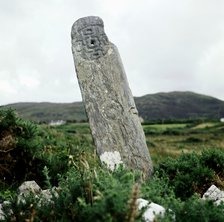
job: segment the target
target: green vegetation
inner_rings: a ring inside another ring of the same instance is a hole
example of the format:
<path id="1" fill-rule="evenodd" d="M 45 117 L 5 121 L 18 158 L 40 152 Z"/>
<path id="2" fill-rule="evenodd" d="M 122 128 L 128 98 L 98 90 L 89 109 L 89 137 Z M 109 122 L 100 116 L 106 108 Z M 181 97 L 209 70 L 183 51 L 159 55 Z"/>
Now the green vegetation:
<path id="1" fill-rule="evenodd" d="M 0 186 L 7 184 L 12 184 L 16 182 L 20 182 L 31 177 L 35 174 L 38 174 L 38 168 L 41 163 L 36 155 L 40 147 L 40 139 L 38 135 L 40 131 L 39 127 L 30 122 L 24 121 L 16 117 L 14 111 L 10 110 L 6 111 L 2 110 L 0 112 L 0 176 Z"/>
<path id="2" fill-rule="evenodd" d="M 224 130 L 224 123 L 214 122 L 209 122 L 207 123 L 200 123 L 184 124 L 186 123 L 178 124 L 163 124 L 155 125 L 157 124 L 147 125 L 143 125 L 144 130 L 146 135 L 146 139 L 153 161 L 154 165 L 156 165 L 168 157 L 176 158 L 183 153 L 191 153 L 192 151 L 199 154 L 204 150 L 210 150 L 219 149 L 224 150 L 224 140 L 223 136 Z"/>
<path id="3" fill-rule="evenodd" d="M 177 123 L 184 122 L 191 123 L 199 120 L 202 121 L 206 121 L 209 119 L 213 119 L 217 120 L 224 116 L 224 102 L 215 98 L 190 92 L 171 92 L 169 93 L 159 93 L 135 98 L 135 102 L 140 115 L 146 123 L 160 122 L 161 123 Z M 20 103 L 12 104 L 5 106 L 6 108 L 10 107 L 18 112 L 19 116 L 28 120 L 34 121 L 38 123 L 43 122 L 47 123 L 53 120 L 64 120 L 70 122 L 80 122 L 87 121 L 87 117 L 86 117 L 83 104 L 80 102 L 73 103 Z"/>
<path id="4" fill-rule="evenodd" d="M 112 172 L 101 165 L 95 151 L 88 124 L 84 123 L 73 123 L 51 127 L 47 125 L 36 125 L 30 122 L 18 118 L 12 110 L 0 110 L 0 174 L 0 200 L 11 200 L 11 205 L 4 210 L 6 214 L 6 221 L 106 221 L 141 221 L 142 212 L 137 212 L 136 199 L 141 197 L 162 205 L 167 209 L 172 209 L 172 211 L 167 211 L 164 218 L 158 218 L 157 221 L 173 221 L 173 215 L 175 214 L 176 221 L 224 221 L 224 204 L 217 206 L 212 201 L 201 201 L 200 196 L 213 184 L 224 190 L 224 123 L 185 124 L 144 125 L 147 143 L 155 166 L 155 171 L 152 179 L 144 181 L 139 172 L 134 172 L 122 167 Z M 33 196 L 28 197 L 25 203 L 17 204 L 16 195 L 16 190 L 23 180 L 34 180 L 44 189 L 49 187 L 52 191 L 52 202 L 47 202 L 43 205 Z M 20 175 L 15 174 L 18 167 Z M 8 211 L 11 206 L 13 214 Z M 59 194 L 55 196 L 55 190 Z"/>
<path id="5" fill-rule="evenodd" d="M 25 119 L 39 123 L 48 123 L 53 120 L 65 120 L 69 122 L 86 122 L 87 118 L 85 112 L 84 107 L 82 102 L 68 103 L 50 103 L 44 102 L 46 103 L 21 103 L 11 104 L 4 107 L 6 108 L 10 108 L 15 109 L 21 118 Z"/>

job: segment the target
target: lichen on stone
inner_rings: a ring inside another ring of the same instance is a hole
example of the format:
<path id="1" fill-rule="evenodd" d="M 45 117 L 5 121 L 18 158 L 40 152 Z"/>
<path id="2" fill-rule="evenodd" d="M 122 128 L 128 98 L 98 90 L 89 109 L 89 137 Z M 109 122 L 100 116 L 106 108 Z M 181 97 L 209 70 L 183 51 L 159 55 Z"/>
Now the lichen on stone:
<path id="1" fill-rule="evenodd" d="M 114 171 L 118 166 L 122 164 L 123 166 L 123 161 L 121 160 L 121 156 L 119 152 L 117 151 L 113 151 L 115 152 L 104 152 L 104 153 L 100 155 L 100 158 L 101 162 L 105 164 L 110 170 Z"/>

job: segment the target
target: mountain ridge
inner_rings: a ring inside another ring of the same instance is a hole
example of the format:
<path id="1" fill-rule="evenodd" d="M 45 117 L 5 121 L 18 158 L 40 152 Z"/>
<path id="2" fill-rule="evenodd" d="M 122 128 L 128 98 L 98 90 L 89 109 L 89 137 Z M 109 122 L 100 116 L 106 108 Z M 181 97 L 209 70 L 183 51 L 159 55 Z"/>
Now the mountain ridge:
<path id="1" fill-rule="evenodd" d="M 153 94 L 149 94 L 139 97 L 134 97 L 135 101 L 139 114 L 146 122 L 153 120 L 179 119 L 200 118 L 210 118 L 215 119 L 219 118 L 224 117 L 224 101 L 221 100 L 214 97 L 189 91 L 174 91 L 170 92 L 161 92 Z M 12 108 L 16 110 L 21 117 L 30 120 L 38 122 L 48 122 L 52 120 L 81 121 L 86 121 L 87 119 L 84 107 L 82 102 L 63 103 L 41 102 L 22 102 L 5 105 L 0 107 Z"/>

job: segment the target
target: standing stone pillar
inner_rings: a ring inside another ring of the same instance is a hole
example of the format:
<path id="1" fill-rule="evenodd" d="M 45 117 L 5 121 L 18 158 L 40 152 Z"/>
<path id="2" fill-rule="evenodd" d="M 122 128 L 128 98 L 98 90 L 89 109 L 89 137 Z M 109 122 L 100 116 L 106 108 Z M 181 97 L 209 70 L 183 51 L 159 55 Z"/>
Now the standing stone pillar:
<path id="1" fill-rule="evenodd" d="M 106 163 L 112 170 L 118 165 L 122 163 L 127 167 L 134 169 L 141 170 L 147 177 L 151 175 L 153 168 L 149 152 L 146 144 L 145 137 L 138 115 L 132 94 L 130 90 L 126 76 L 119 53 L 115 45 L 109 41 L 104 31 L 104 25 L 102 19 L 94 16 L 80 18 L 73 24 L 71 33 L 72 41 L 72 49 L 76 71 L 90 126 L 93 138 L 96 146 L 97 152 L 102 162 Z"/>

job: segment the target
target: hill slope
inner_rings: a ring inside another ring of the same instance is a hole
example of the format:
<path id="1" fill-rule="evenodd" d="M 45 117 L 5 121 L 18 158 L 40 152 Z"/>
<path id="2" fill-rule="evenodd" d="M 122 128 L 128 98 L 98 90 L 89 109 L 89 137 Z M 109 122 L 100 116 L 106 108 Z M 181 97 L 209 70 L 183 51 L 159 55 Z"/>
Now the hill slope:
<path id="1" fill-rule="evenodd" d="M 208 118 L 219 118 L 224 116 L 224 102 L 220 100 L 213 97 L 208 96 L 191 92 L 171 92 L 169 93 L 160 93 L 148 95 L 141 97 L 136 98 L 136 105 L 139 111 L 139 115 L 145 120 L 160 119 L 178 119 L 199 118 L 203 117 Z"/>
<path id="2" fill-rule="evenodd" d="M 49 122 L 52 120 L 58 120 L 83 121 L 87 119 L 86 116 L 84 107 L 82 102 L 66 103 L 49 103 L 46 102 L 42 103 L 20 103 L 10 104 L 4 107 L 15 109 L 18 113 L 20 117 L 37 122 Z"/>
<path id="3" fill-rule="evenodd" d="M 181 119 L 205 117 L 206 118 L 219 118 L 224 117 L 224 102 L 213 97 L 203 95 L 190 92 L 171 92 L 169 93 L 161 93 L 151 94 L 140 97 L 136 97 L 135 100 L 140 116 L 146 121 L 154 120 L 159 119 Z M 51 120 L 73 120 L 79 121 L 86 120 L 86 117 L 83 104 L 82 102 L 77 102 L 73 103 L 21 103 L 11 104 L 4 107 L 11 107 L 12 109 L 16 109 L 20 116 L 27 119 L 39 122 L 48 122 Z"/>

